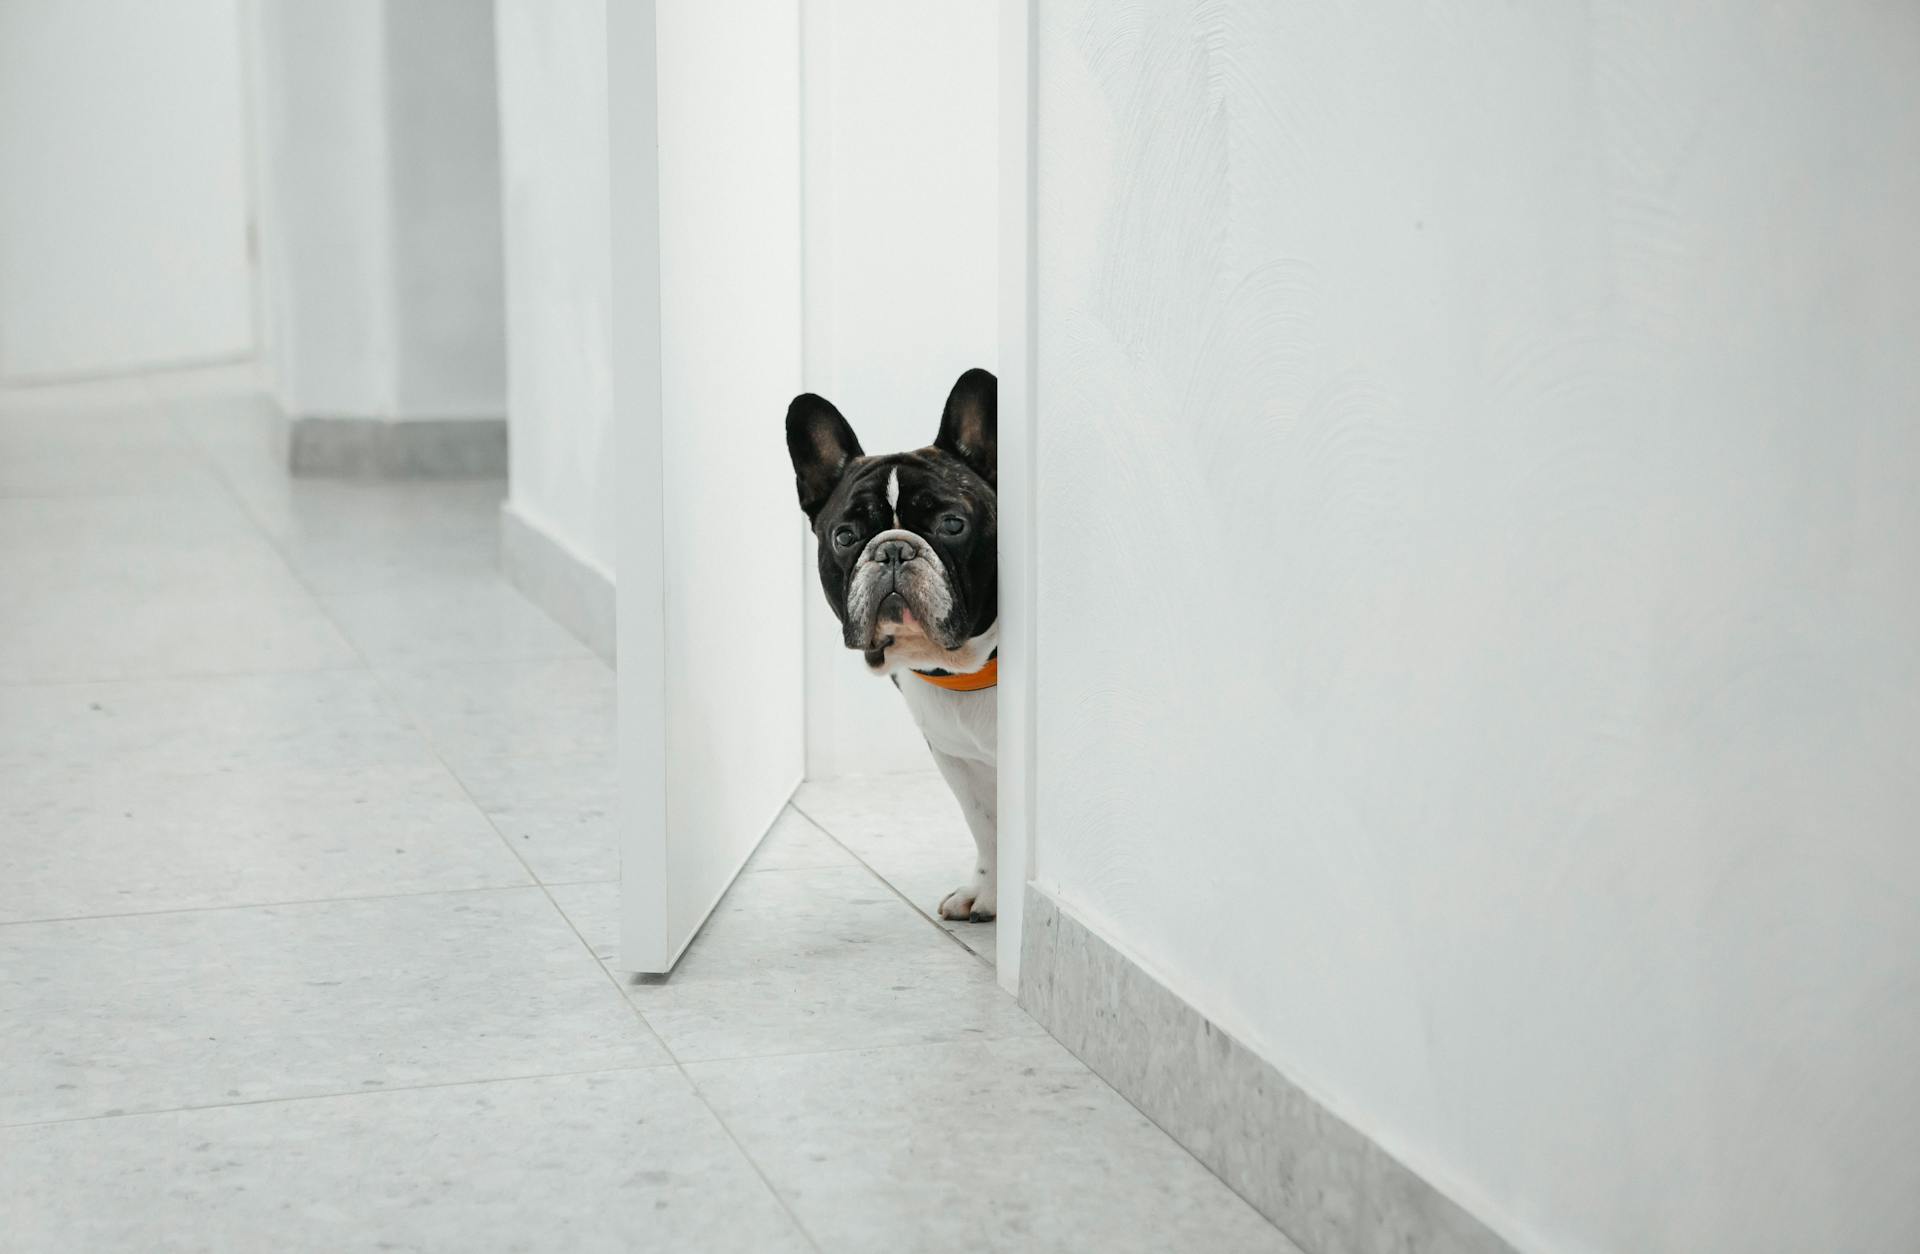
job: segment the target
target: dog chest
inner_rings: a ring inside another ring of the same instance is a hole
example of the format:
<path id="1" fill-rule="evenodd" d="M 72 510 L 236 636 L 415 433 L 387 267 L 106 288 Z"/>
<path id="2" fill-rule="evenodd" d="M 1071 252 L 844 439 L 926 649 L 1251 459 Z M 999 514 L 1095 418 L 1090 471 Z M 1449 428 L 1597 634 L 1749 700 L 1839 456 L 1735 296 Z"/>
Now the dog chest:
<path id="1" fill-rule="evenodd" d="M 974 692 L 949 691 L 927 683 L 910 673 L 897 676 L 900 690 L 924 736 L 934 749 L 964 760 L 994 764 L 997 744 L 997 699 L 993 689 Z"/>

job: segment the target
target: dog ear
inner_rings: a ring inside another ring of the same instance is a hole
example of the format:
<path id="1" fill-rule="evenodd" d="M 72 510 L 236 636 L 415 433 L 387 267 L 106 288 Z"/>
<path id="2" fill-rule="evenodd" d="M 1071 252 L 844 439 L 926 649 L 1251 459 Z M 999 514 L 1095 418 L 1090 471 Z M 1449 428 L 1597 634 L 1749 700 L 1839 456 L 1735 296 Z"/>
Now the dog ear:
<path id="1" fill-rule="evenodd" d="M 947 400 L 935 446 L 959 458 L 996 488 L 997 457 L 997 381 L 993 373 L 975 367 L 963 373 L 956 382 Z"/>
<path id="2" fill-rule="evenodd" d="M 862 449 L 851 427 L 837 409 L 824 398 L 811 392 L 795 397 L 787 412 L 786 427 L 787 444 L 795 472 L 800 505 L 811 522 L 830 497 L 849 464 L 862 455 Z"/>

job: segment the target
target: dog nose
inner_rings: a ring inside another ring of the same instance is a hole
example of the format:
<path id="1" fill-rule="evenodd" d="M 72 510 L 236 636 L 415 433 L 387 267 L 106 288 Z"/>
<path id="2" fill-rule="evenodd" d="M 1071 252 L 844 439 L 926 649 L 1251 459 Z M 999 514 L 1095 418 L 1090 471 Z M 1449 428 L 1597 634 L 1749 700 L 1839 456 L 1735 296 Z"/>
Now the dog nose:
<path id="1" fill-rule="evenodd" d="M 896 565 L 915 559 L 915 547 L 907 540 L 888 540 L 877 547 L 874 559 L 885 564 Z"/>

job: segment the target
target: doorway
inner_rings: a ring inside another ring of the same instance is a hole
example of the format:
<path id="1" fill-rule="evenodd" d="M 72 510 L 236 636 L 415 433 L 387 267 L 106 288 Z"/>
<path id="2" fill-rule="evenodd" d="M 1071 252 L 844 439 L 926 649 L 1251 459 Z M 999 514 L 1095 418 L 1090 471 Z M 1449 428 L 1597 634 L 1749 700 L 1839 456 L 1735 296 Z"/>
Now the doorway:
<path id="1" fill-rule="evenodd" d="M 814 573 L 814 544 L 797 507 L 778 423 L 787 399 L 805 389 L 831 398 L 871 453 L 911 450 L 931 442 L 952 380 L 975 365 L 1001 376 L 1001 623 L 1020 622 L 1031 564 L 1007 539 L 1026 536 L 1029 241 L 1027 6 L 900 6 L 868 1 L 800 4 L 791 23 L 760 24 L 744 44 L 717 16 L 665 6 L 609 16 L 616 386 L 629 514 L 623 525 L 620 579 L 624 867 L 622 965 L 639 972 L 668 972 L 785 808 L 837 843 L 929 919 L 971 864 L 974 842 L 898 693 L 845 647 Z M 1000 923 L 936 922 L 1013 986 L 1027 860 L 1025 743 L 1031 707 L 1002 677 Z M 712 593 L 712 571 L 725 568 L 753 594 Z M 1028 685 L 1031 653 L 1008 660 L 1002 670 Z M 753 535 L 793 537 L 740 549 L 747 519 Z"/>

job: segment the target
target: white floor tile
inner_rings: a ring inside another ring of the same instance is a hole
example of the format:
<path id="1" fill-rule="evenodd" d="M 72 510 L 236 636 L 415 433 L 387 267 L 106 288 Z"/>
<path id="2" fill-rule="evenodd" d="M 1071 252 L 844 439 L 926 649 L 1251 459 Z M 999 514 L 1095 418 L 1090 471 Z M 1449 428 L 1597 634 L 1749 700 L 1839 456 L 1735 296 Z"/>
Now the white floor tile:
<path id="1" fill-rule="evenodd" d="M 1025 1038 L 690 1064 L 688 1074 L 823 1249 L 854 1252 L 1020 1250 L 1129 1252 L 1220 1251 L 1299 1254 L 1297 1249 L 1229 1189 L 1049 1037 Z"/>
<path id="2" fill-rule="evenodd" d="M 924 772 L 847 776 L 804 782 L 796 794 L 793 804 L 898 890 L 932 921 L 991 962 L 995 958 L 996 924 L 939 919 L 938 904 L 966 879 L 977 849 L 956 800 L 942 777 L 932 769 Z"/>
<path id="3" fill-rule="evenodd" d="M 19 499 L 0 499 L 0 559 L 22 574 L 43 574 L 62 563 L 92 552 L 130 550 L 145 558 L 162 549 L 191 552 L 243 540 L 259 541 L 258 529 L 247 513 L 224 492 L 211 488 L 207 492 L 153 497 L 137 494 Z"/>
<path id="4" fill-rule="evenodd" d="M 615 702 L 612 670 L 597 658 L 583 659 L 381 668 L 379 677 L 423 730 L 437 751 L 541 880 L 556 883 L 613 878 L 619 871 L 614 818 L 617 800 Z"/>
<path id="5" fill-rule="evenodd" d="M 826 780 L 807 780 L 796 793 L 794 804 L 869 864 L 914 863 L 945 855 L 952 856 L 956 878 L 967 869 L 974 852 L 973 842 L 958 804 L 943 778 L 931 768 L 924 772 L 844 776 Z"/>
<path id="6" fill-rule="evenodd" d="M 798 1254 L 813 1247 L 678 1070 L 669 1067 L 256 1104 L 0 1130 L 0 1214 L 6 1217 L 5 1247 L 14 1254 L 72 1254 L 77 1251 L 279 1251 L 296 1254 L 362 1249 L 489 1252 L 697 1251 L 701 1254 Z"/>
<path id="7" fill-rule="evenodd" d="M 618 835 L 611 799 L 601 808 L 584 804 L 565 810 L 510 810 L 489 814 L 489 820 L 518 854 L 540 883 L 565 884 L 611 880 L 619 875 Z"/>
<path id="8" fill-rule="evenodd" d="M 525 869 L 405 716 L 364 670 L 307 674 L 21 687 L 7 692 L 0 714 L 0 829 L 0 921 L 524 884 Z"/>
<path id="9" fill-rule="evenodd" d="M 233 453 L 231 477 L 248 510 L 280 547 L 305 583 L 322 594 L 410 588 L 426 582 L 498 578 L 499 508 L 507 490 L 503 480 L 422 481 L 401 486 L 390 482 L 287 478 L 282 464 L 269 460 L 261 468 L 258 454 Z M 249 463 L 256 467 L 250 475 L 238 468 Z"/>
<path id="10" fill-rule="evenodd" d="M 627 992 L 667 1045 L 681 1060 L 718 1058 L 1033 1034 L 1040 1029 L 995 982 L 991 968 L 943 937 L 866 870 L 859 868 L 760 871 L 740 875 L 668 979 L 627 983 Z M 612 960 L 615 938 L 617 886 L 595 884 L 553 889 L 555 899 L 603 957 Z"/>
<path id="11" fill-rule="evenodd" d="M 369 1089 L 654 1064 L 667 1057 L 543 893 L 532 888 L 0 926 L 0 1124 Z"/>
<path id="12" fill-rule="evenodd" d="M 141 676 L 308 670 L 357 665 L 359 658 L 312 597 L 240 512 L 222 497 L 0 498 L 0 609 L 0 684 L 105 679 Z"/>
<path id="13" fill-rule="evenodd" d="M 496 575 L 482 578 L 447 579 L 363 592 L 326 594 L 321 597 L 327 612 L 368 661 L 376 666 L 591 657 L 586 647 Z"/>
<path id="14" fill-rule="evenodd" d="M 218 481 L 196 452 L 149 403 L 135 399 L 92 405 L 35 405 L 16 396 L 0 409 L 0 496 L 48 496 L 218 492 Z"/>
<path id="15" fill-rule="evenodd" d="M 525 661 L 376 667 L 382 681 L 457 771 L 465 764 L 500 760 L 563 761 L 587 755 L 610 757 L 617 733 L 614 670 L 595 657 Z"/>
<path id="16" fill-rule="evenodd" d="M 95 408 L 119 406 L 130 407 L 151 405 L 153 398 L 150 377 L 123 375 L 88 380 L 33 384 L 10 383 L 0 387 L 0 415 L 26 411 L 65 410 L 82 411 Z"/>
<path id="17" fill-rule="evenodd" d="M 293 479 L 288 472 L 289 438 L 286 416 L 268 396 L 242 391 L 187 397 L 157 396 L 158 404 L 180 436 L 195 448 L 227 487 L 272 536 L 280 534 L 273 522 L 284 513 L 286 502 L 304 481 Z"/>
<path id="18" fill-rule="evenodd" d="M 778 816 L 747 865 L 746 871 L 800 870 L 824 868 L 849 868 L 857 865 L 853 857 L 824 831 L 789 805 Z"/>

